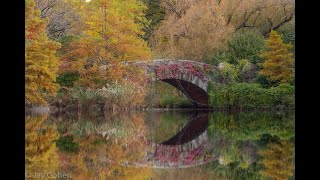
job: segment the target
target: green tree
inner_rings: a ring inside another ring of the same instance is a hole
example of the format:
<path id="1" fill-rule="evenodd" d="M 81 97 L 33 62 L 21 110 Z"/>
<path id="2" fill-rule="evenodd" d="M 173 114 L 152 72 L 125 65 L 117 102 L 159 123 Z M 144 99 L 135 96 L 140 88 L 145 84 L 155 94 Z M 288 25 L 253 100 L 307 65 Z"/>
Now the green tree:
<path id="1" fill-rule="evenodd" d="M 147 7 L 147 9 L 145 12 L 146 19 L 151 22 L 150 23 L 149 26 L 145 26 L 144 29 L 145 34 L 144 35 L 144 39 L 147 40 L 148 40 L 157 26 L 160 25 L 161 21 L 164 19 L 165 13 L 164 9 L 160 6 L 160 0 L 143 0 Z"/>
<path id="2" fill-rule="evenodd" d="M 266 42 L 267 48 L 268 50 L 261 55 L 265 60 L 262 64 L 262 69 L 259 73 L 267 77 L 269 81 L 273 82 L 275 84 L 283 83 L 287 83 L 292 81 L 294 77 L 293 58 L 293 54 L 289 52 L 290 48 L 292 48 L 292 45 L 283 43 L 281 36 L 275 31 L 270 32 L 270 36 Z"/>
<path id="3" fill-rule="evenodd" d="M 225 50 L 214 52 L 213 56 L 205 60 L 208 64 L 218 64 L 222 62 L 227 62 L 236 65 L 238 69 L 238 80 L 241 82 L 253 82 L 256 76 L 258 69 L 256 64 L 260 62 L 262 58 L 258 55 L 264 51 L 265 47 L 264 37 L 256 32 L 252 31 L 247 31 L 243 32 L 238 32 L 234 34 L 227 44 L 227 49 Z"/>
<path id="4" fill-rule="evenodd" d="M 253 32 L 243 32 L 241 33 L 237 33 L 229 42 L 228 40 L 229 59 L 231 63 L 238 64 L 241 59 L 248 59 L 251 63 L 255 64 L 260 61 L 262 60 L 259 56 L 259 55 L 264 49 L 265 44 L 263 36 Z"/>
<path id="5" fill-rule="evenodd" d="M 60 46 L 60 44 L 50 40 L 47 36 L 46 29 L 46 19 L 40 19 L 40 11 L 35 8 L 35 4 L 34 0 L 26 0 L 25 13 L 25 21 L 26 19 L 25 32 L 26 36 L 25 43 L 25 84 L 26 84 L 25 88 L 26 92 L 25 97 L 27 105 L 40 105 L 47 104 L 46 97 L 55 95 L 58 89 L 59 85 L 55 83 L 56 78 L 56 74 L 58 67 L 58 60 L 56 56 L 56 51 Z"/>
<path id="6" fill-rule="evenodd" d="M 281 33 L 281 34 L 283 38 L 284 43 L 290 43 L 294 46 L 290 49 L 290 53 L 291 51 L 295 56 L 295 25 L 294 20 L 292 23 L 288 24 L 287 25 L 282 27 L 283 28 L 279 28 L 278 32 Z"/>

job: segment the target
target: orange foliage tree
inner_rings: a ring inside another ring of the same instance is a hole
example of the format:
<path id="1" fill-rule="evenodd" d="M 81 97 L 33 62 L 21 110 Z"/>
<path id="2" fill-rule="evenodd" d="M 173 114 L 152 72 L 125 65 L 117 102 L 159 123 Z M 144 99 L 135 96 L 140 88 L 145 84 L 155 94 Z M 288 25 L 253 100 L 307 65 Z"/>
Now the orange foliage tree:
<path id="1" fill-rule="evenodd" d="M 35 4 L 34 0 L 26 0 L 25 13 L 25 22 L 26 20 L 25 29 L 25 83 L 25 87 L 26 93 L 25 94 L 26 104 L 30 105 L 34 104 L 39 105 L 47 104 L 46 97 L 55 95 L 59 87 L 55 82 L 56 78 L 56 73 L 58 69 L 58 60 L 56 56 L 56 51 L 60 46 L 60 44 L 50 40 L 47 36 L 46 31 L 46 19 L 40 19 L 40 11 L 35 8 Z"/>
<path id="2" fill-rule="evenodd" d="M 80 80 L 78 84 L 94 88 L 101 86 L 101 84 L 95 82 L 100 82 L 111 81 L 121 79 L 125 70 L 119 63 L 123 61 L 146 60 L 150 59 L 150 52 L 145 41 L 142 39 L 143 33 L 142 28 L 148 24 L 143 13 L 146 7 L 141 1 L 137 0 L 124 1 L 114 0 L 109 1 L 103 0 L 93 0 L 84 4 L 78 9 L 84 13 L 82 13 L 84 32 L 83 30 L 82 35 L 76 38 L 70 43 L 70 47 L 68 52 L 62 55 L 63 63 L 61 67 L 61 72 L 72 71 L 78 71 L 80 74 Z M 107 63 L 107 71 L 103 70 L 99 67 Z"/>

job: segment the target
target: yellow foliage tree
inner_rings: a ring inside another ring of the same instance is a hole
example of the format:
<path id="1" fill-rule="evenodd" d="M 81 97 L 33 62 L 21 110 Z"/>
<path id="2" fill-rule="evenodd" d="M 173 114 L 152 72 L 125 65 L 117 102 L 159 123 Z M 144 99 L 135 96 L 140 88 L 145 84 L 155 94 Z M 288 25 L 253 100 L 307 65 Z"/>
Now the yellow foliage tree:
<path id="1" fill-rule="evenodd" d="M 25 96 L 26 104 L 40 105 L 47 104 L 46 97 L 55 95 L 57 91 L 59 86 L 55 82 L 56 78 L 56 74 L 58 66 L 58 60 L 56 56 L 56 51 L 60 46 L 60 44 L 50 40 L 47 36 L 46 31 L 46 19 L 40 19 L 40 11 L 35 9 L 35 4 L 34 0 L 26 0 L 25 13 L 25 19 L 26 23 L 25 28 L 25 33 L 26 37 L 25 42 L 25 88 L 26 92 Z"/>
<path id="2" fill-rule="evenodd" d="M 262 56 L 265 60 L 262 64 L 262 69 L 259 73 L 262 75 L 266 76 L 270 81 L 276 83 L 276 84 L 281 83 L 287 83 L 293 80 L 294 76 L 293 59 L 293 54 L 289 52 L 290 48 L 292 48 L 292 44 L 284 44 L 282 40 L 280 35 L 275 31 L 270 32 L 270 36 L 266 42 L 266 43 L 268 50 L 262 54 Z"/>
<path id="3" fill-rule="evenodd" d="M 88 28 L 85 32 L 87 35 L 93 38 L 103 38 L 105 43 L 104 45 L 105 49 L 106 59 L 110 61 L 129 61 L 142 59 L 146 61 L 149 57 L 149 50 L 146 43 L 142 38 L 144 33 L 142 30 L 147 23 L 146 19 L 143 12 L 147 7 L 139 0 L 130 0 L 126 1 L 118 0 L 93 0 L 85 7 L 86 17 L 85 21 Z"/>
<path id="4" fill-rule="evenodd" d="M 271 143 L 267 145 L 267 149 L 260 151 L 259 154 L 262 155 L 263 159 L 261 163 L 264 167 L 264 169 L 260 171 L 261 174 L 267 177 L 269 177 L 276 180 L 285 180 L 289 177 L 293 175 L 294 168 L 293 164 L 294 160 L 294 145 L 291 143 L 287 141 L 282 141 L 279 143 Z"/>
<path id="5" fill-rule="evenodd" d="M 55 142 L 59 137 L 59 135 L 55 126 L 51 126 L 45 125 L 44 121 L 48 118 L 45 114 L 44 116 L 30 117 L 32 116 L 26 117 L 25 128 L 26 132 L 25 137 L 25 157 L 26 173 L 32 173 L 36 172 L 47 171 L 54 172 L 58 167 L 58 161 L 57 148 Z"/>
<path id="6" fill-rule="evenodd" d="M 144 33 L 142 29 L 148 24 L 143 12 L 147 7 L 139 0 L 131 0 L 127 1 L 117 0 L 93 0 L 80 7 L 79 10 L 83 12 L 83 26 L 85 29 L 80 37 L 73 41 L 70 45 L 72 47 L 68 53 L 62 56 L 65 71 L 76 71 L 80 72 L 80 80 L 79 84 L 95 88 L 95 85 L 88 83 L 93 81 L 89 74 L 94 75 L 96 80 L 98 78 L 108 80 L 117 80 L 122 79 L 125 68 L 118 64 L 123 61 L 146 60 L 150 60 L 150 51 L 142 37 Z M 104 63 L 110 65 L 105 73 L 101 73 L 101 69 L 99 67 Z"/>

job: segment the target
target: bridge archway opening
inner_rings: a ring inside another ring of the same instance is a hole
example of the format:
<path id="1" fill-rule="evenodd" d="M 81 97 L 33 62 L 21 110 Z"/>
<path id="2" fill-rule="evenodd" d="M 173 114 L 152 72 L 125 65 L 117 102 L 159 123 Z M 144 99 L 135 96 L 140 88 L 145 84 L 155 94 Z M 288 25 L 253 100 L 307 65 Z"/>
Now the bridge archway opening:
<path id="1" fill-rule="evenodd" d="M 197 107 L 204 108 L 208 107 L 208 93 L 204 90 L 198 86 L 188 81 L 183 80 L 179 79 L 161 79 L 160 81 L 166 82 L 167 83 L 173 86 L 179 90 L 186 95 L 193 104 Z"/>

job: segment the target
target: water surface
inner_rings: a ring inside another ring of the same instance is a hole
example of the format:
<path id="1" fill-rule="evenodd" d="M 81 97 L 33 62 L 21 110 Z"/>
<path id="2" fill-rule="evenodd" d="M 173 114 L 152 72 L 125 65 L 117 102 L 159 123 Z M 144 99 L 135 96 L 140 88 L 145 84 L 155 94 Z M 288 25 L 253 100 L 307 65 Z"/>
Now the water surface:
<path id="1" fill-rule="evenodd" d="M 26 120 L 26 178 L 30 179 L 44 172 L 49 172 L 59 179 L 192 179 L 294 179 L 294 112 L 241 112 L 235 113 L 204 111 L 154 111 L 127 112 L 71 113 L 56 115 L 27 115 Z"/>

